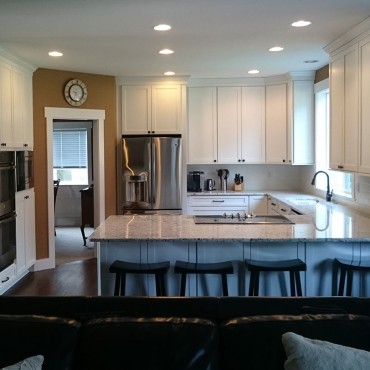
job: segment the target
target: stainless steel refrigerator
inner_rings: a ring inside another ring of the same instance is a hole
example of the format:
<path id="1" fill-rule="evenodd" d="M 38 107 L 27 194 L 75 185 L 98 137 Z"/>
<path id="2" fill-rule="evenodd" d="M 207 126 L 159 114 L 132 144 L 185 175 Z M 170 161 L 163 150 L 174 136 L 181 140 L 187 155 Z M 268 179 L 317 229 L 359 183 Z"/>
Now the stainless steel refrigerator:
<path id="1" fill-rule="evenodd" d="M 150 135 L 128 136 L 124 135 L 122 138 L 122 170 L 121 209 L 123 214 L 128 213 L 161 213 L 166 212 L 173 213 L 177 213 L 181 212 L 181 135 L 172 135 L 164 136 Z"/>

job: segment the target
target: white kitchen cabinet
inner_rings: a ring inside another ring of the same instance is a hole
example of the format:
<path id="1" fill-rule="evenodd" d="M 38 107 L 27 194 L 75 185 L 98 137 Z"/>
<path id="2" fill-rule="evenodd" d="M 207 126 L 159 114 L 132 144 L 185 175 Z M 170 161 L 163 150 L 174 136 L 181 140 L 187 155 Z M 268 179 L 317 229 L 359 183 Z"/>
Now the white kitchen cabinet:
<path id="1" fill-rule="evenodd" d="M 9 266 L 0 272 L 0 295 L 2 294 L 12 286 L 16 281 L 16 267 L 14 262 L 13 264 Z"/>
<path id="2" fill-rule="evenodd" d="M 17 275 L 21 275 L 35 263 L 36 257 L 35 227 L 35 207 L 34 188 L 15 193 L 16 195 L 16 211 L 17 215 L 16 224 L 16 269 Z"/>
<path id="3" fill-rule="evenodd" d="M 314 108 L 314 86 L 313 75 L 311 80 L 292 80 L 288 86 L 289 97 L 288 112 L 288 144 L 287 148 L 288 152 L 288 162 L 297 165 L 311 165 L 315 163 L 315 151 Z"/>
<path id="4" fill-rule="evenodd" d="M 359 156 L 358 171 L 366 174 L 370 174 L 370 35 L 359 42 L 359 47 L 360 89 L 360 119 L 359 146 Z"/>
<path id="5" fill-rule="evenodd" d="M 181 85 L 175 84 L 143 85 L 121 86 L 121 104 L 122 134 L 180 134 L 182 129 L 181 94 Z"/>
<path id="6" fill-rule="evenodd" d="M 287 87 L 287 83 L 281 83 L 279 84 L 266 86 L 266 163 L 287 163 Z"/>
<path id="7" fill-rule="evenodd" d="M 358 58 L 358 45 L 355 44 L 331 58 L 329 67 L 330 69 L 330 110 L 331 114 L 330 119 L 330 168 L 337 170 L 356 172 L 358 168 L 358 150 L 359 128 L 359 81 Z"/>
<path id="8" fill-rule="evenodd" d="M 252 87 L 242 87 L 242 105 L 241 142 L 241 154 L 238 154 L 238 162 L 249 163 L 265 163 L 265 86 L 254 86 Z"/>
<path id="9" fill-rule="evenodd" d="M 217 126 L 218 134 L 217 139 L 218 161 L 220 163 L 238 163 L 241 159 L 241 87 L 217 87 Z"/>
<path id="10" fill-rule="evenodd" d="M 217 162 L 217 91 L 216 87 L 192 87 L 188 89 L 188 118 L 189 122 L 188 129 L 188 163 L 213 163 Z"/>
<path id="11" fill-rule="evenodd" d="M 188 214 L 193 215 L 221 215 L 225 213 L 229 214 L 233 213 L 244 212 L 248 212 L 249 208 L 249 197 L 241 195 L 240 196 L 228 195 L 212 196 L 204 195 L 194 196 L 188 196 Z"/>
<path id="12" fill-rule="evenodd" d="M 33 148 L 33 119 L 32 96 L 32 71 L 18 66 L 10 61 L 8 63 L 5 58 L 0 58 L 0 148 Z"/>

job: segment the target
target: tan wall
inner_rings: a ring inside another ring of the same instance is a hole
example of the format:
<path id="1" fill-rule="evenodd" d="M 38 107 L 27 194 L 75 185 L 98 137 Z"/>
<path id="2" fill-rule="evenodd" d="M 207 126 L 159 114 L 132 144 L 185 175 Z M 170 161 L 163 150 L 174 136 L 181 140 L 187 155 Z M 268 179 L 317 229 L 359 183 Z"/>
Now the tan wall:
<path id="1" fill-rule="evenodd" d="M 317 83 L 328 78 L 329 78 L 329 66 L 327 65 L 316 71 L 315 78 L 315 83 Z"/>
<path id="2" fill-rule="evenodd" d="M 65 84 L 71 79 L 79 78 L 86 84 L 88 91 L 88 98 L 81 108 L 105 110 L 104 139 L 105 173 L 105 191 L 106 217 L 116 213 L 116 148 L 117 144 L 116 133 L 116 91 L 115 78 L 110 76 L 97 75 L 73 72 L 43 69 L 39 69 L 34 72 L 33 81 L 34 157 L 36 216 L 36 253 L 37 259 L 48 258 L 48 215 L 47 184 L 54 179 L 47 179 L 46 128 L 46 120 L 44 116 L 44 107 L 73 108 L 65 101 L 63 93 Z"/>

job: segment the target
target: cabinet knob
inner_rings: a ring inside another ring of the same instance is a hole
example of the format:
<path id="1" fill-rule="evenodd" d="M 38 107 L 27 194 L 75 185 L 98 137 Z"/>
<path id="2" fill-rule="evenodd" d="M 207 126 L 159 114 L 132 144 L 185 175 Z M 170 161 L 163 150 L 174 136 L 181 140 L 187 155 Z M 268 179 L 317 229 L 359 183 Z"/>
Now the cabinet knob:
<path id="1" fill-rule="evenodd" d="M 287 161 L 284 159 L 281 161 L 284 163 Z"/>
<path id="2" fill-rule="evenodd" d="M 28 195 L 23 198 L 25 199 L 29 199 L 29 196 Z"/>
<path id="3" fill-rule="evenodd" d="M 153 135 L 155 132 L 156 131 L 152 131 Z"/>
<path id="4" fill-rule="evenodd" d="M 28 144 L 26 143 L 22 145 L 25 147 L 28 147 Z"/>
<path id="5" fill-rule="evenodd" d="M 214 158 L 214 162 L 217 162 L 216 158 L 215 160 Z"/>
<path id="6" fill-rule="evenodd" d="M 152 132 L 148 131 L 148 135 L 149 134 Z"/>
<path id="7" fill-rule="evenodd" d="M 241 159 L 238 159 L 238 162 L 241 162 Z"/>
<path id="8" fill-rule="evenodd" d="M 245 162 L 245 159 L 242 159 L 242 162 Z"/>

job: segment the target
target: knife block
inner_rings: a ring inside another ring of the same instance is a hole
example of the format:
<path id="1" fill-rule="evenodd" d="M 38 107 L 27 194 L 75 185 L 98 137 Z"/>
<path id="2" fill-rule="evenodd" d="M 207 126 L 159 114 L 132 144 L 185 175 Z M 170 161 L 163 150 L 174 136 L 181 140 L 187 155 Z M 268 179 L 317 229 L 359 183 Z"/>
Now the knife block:
<path id="1" fill-rule="evenodd" d="M 242 184 L 234 184 L 234 191 L 243 191 L 244 189 L 244 183 L 240 183 Z"/>

